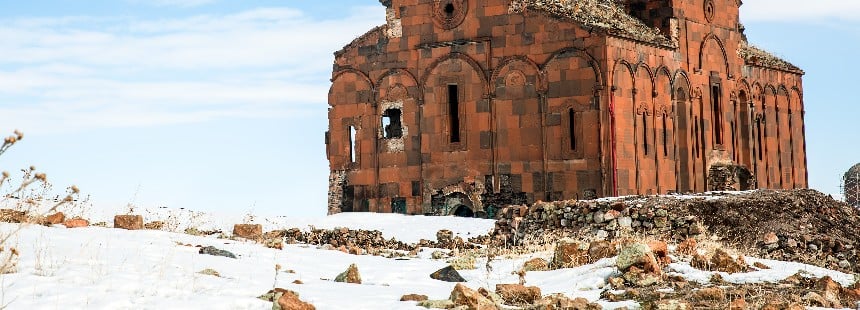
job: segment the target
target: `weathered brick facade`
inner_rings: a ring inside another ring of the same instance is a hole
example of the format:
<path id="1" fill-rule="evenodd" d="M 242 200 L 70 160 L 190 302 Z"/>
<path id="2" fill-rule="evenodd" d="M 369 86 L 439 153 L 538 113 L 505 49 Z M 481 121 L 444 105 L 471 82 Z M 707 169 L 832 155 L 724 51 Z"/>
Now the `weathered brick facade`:
<path id="1" fill-rule="evenodd" d="M 798 188 L 807 186 L 801 69 L 747 44 L 739 18 L 740 0 L 380 0 L 387 10 L 387 24 L 373 29 L 335 53 L 326 144 L 331 172 L 329 213 L 357 211 L 471 215 L 489 213 L 506 204 L 621 195 L 700 191 L 716 188 Z"/>

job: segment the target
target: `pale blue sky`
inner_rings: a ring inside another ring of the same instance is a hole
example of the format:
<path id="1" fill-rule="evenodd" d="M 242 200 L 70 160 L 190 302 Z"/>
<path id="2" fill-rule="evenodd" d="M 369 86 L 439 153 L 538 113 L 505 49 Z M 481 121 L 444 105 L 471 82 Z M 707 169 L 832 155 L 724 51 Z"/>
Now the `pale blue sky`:
<path id="1" fill-rule="evenodd" d="M 0 133 L 21 129 L 27 138 L 0 159 L 0 169 L 13 171 L 33 164 L 46 173 L 58 189 L 74 183 L 92 195 L 96 208 L 120 208 L 131 201 L 142 207 L 183 207 L 195 210 L 240 213 L 250 210 L 259 215 L 317 216 L 325 213 L 328 169 L 323 136 L 327 126 L 326 102 L 333 52 L 372 27 L 384 23 L 384 11 L 377 0 L 323 1 L 159 0 L 27 1 L 0 0 Z M 746 0 L 742 10 L 749 40 L 797 64 L 808 72 L 804 78 L 810 177 L 812 187 L 836 196 L 841 173 L 860 160 L 858 142 L 860 102 L 854 94 L 860 65 L 851 57 L 860 47 L 860 5 L 854 1 Z"/>

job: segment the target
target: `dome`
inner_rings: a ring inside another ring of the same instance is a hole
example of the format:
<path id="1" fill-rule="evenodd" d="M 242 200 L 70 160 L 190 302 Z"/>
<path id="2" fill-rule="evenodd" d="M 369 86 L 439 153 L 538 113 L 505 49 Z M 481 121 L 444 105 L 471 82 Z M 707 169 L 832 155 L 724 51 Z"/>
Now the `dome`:
<path id="1" fill-rule="evenodd" d="M 852 167 L 844 174 L 844 178 L 847 179 L 856 179 L 860 178 L 860 162 Z"/>

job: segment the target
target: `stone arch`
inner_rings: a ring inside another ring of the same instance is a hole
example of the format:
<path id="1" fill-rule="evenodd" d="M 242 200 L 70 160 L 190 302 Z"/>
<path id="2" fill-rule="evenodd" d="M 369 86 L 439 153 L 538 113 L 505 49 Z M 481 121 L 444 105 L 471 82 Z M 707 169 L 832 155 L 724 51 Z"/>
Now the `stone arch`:
<path id="1" fill-rule="evenodd" d="M 506 57 L 500 61 L 500 63 L 493 71 L 491 75 L 490 81 L 493 81 L 494 85 L 490 87 L 490 93 L 494 96 L 496 95 L 494 86 L 497 84 L 505 69 L 509 68 L 511 64 L 521 63 L 526 66 L 533 68 L 538 74 L 534 83 L 537 87 L 537 91 L 543 91 L 544 83 L 542 82 L 543 78 L 540 74 L 541 70 L 539 65 L 526 56 L 520 55 L 514 56 Z"/>
<path id="2" fill-rule="evenodd" d="M 722 57 L 722 65 L 725 69 L 725 74 L 728 78 L 732 76 L 724 43 L 722 41 L 715 33 L 709 33 L 702 42 L 700 47 L 699 60 L 699 69 L 704 70 L 706 63 L 714 62 L 714 59 L 708 59 L 707 56 L 713 54 L 708 53 L 709 47 L 709 42 L 713 42 L 717 45 L 718 51 L 718 55 Z"/>
<path id="3" fill-rule="evenodd" d="M 487 78 L 485 71 L 477 61 L 465 54 L 456 52 L 448 54 L 433 61 L 427 68 L 419 81 L 422 87 L 426 85 L 428 79 L 432 73 L 440 64 L 453 59 L 461 60 L 468 64 L 478 75 L 483 86 L 484 93 L 488 93 L 487 88 L 489 84 Z"/>
<path id="4" fill-rule="evenodd" d="M 675 105 L 672 84 L 671 74 L 667 67 L 661 67 L 656 70 L 655 75 L 654 92 L 656 96 L 654 99 L 656 112 L 655 115 L 655 141 L 657 156 L 657 192 L 661 194 L 677 190 L 676 144 L 675 135 Z M 671 173 L 664 173 L 664 171 L 671 171 Z"/>
<path id="5" fill-rule="evenodd" d="M 634 134 L 630 134 L 630 129 L 635 127 L 635 98 L 634 94 L 635 80 L 633 67 L 625 59 L 619 59 L 614 63 L 611 79 L 611 97 L 613 121 L 613 150 L 615 162 L 613 164 L 617 195 L 627 195 L 636 194 L 638 190 L 636 166 L 637 162 L 636 155 L 636 147 L 634 139 Z"/>
<path id="6" fill-rule="evenodd" d="M 780 186 L 780 173 L 778 165 L 779 156 L 778 149 L 778 140 L 776 134 L 778 129 L 777 114 L 778 110 L 776 94 L 776 87 L 770 84 L 764 86 L 762 102 L 763 124 L 763 130 L 764 141 L 763 150 L 766 172 L 763 174 L 766 179 L 767 188 L 776 188 Z"/>
<path id="7" fill-rule="evenodd" d="M 673 99 L 678 100 L 689 100 L 690 91 L 692 87 L 688 75 L 686 71 L 682 69 L 679 69 L 674 72 L 672 80 L 673 94 Z M 684 94 L 687 95 L 686 98 L 678 98 L 678 89 L 684 90 Z"/>
<path id="8" fill-rule="evenodd" d="M 599 168 L 601 157 L 600 89 L 602 89 L 601 71 L 593 57 L 585 51 L 573 48 L 567 48 L 556 51 L 540 68 L 544 86 L 541 100 L 546 109 L 541 111 L 544 122 L 543 130 L 546 161 L 543 178 L 545 191 L 550 195 L 547 199 L 569 198 L 583 196 L 585 192 L 591 192 L 599 196 L 603 195 L 603 176 Z"/>
<path id="9" fill-rule="evenodd" d="M 416 161 L 421 161 L 421 171 L 423 180 L 440 178 L 443 170 L 446 183 L 460 183 L 480 178 L 493 173 L 491 165 L 486 165 L 484 158 L 491 158 L 493 153 L 492 149 L 482 145 L 482 141 L 487 141 L 483 128 L 491 127 L 490 111 L 486 75 L 479 65 L 472 59 L 460 53 L 453 53 L 435 60 L 420 79 L 422 102 L 419 108 L 421 118 L 420 147 L 422 156 L 416 157 Z M 428 162 L 420 159 L 432 154 Z M 474 169 L 463 169 L 466 167 L 481 167 Z M 427 174 L 437 174 L 432 177 Z"/>
<path id="10" fill-rule="evenodd" d="M 806 161 L 806 155 L 805 132 L 803 99 L 801 90 L 796 87 L 792 87 L 790 94 L 791 118 L 792 122 L 791 129 L 791 137 L 793 142 L 793 146 L 791 150 L 792 154 L 792 158 L 793 168 L 795 172 L 794 178 L 796 187 L 804 188 L 808 187 L 807 174 L 801 172 L 805 171 Z"/>
<path id="11" fill-rule="evenodd" d="M 500 162 L 507 163 L 518 163 L 541 157 L 542 138 L 533 136 L 541 131 L 541 117 L 539 91 L 541 75 L 538 66 L 524 57 L 509 58 L 502 62 L 498 68 L 494 70 L 491 89 L 493 95 L 492 108 L 493 112 L 492 127 L 495 137 L 494 157 Z M 533 171 L 523 171 L 530 173 L 538 173 L 543 169 L 538 165 L 533 165 Z M 502 152 L 497 150 L 507 150 Z"/>
<path id="12" fill-rule="evenodd" d="M 640 63 L 635 67 L 634 82 L 634 98 L 636 106 L 636 110 L 633 116 L 634 120 L 634 124 L 633 128 L 636 159 L 637 189 L 637 194 L 657 194 L 658 173 L 656 165 L 657 153 L 655 140 L 655 104 L 654 100 L 656 95 L 654 83 L 653 71 L 646 63 Z"/>
<path id="13" fill-rule="evenodd" d="M 586 51 L 577 48 L 569 47 L 568 48 L 564 48 L 554 52 L 541 67 L 541 72 L 545 74 L 547 67 L 557 59 L 560 58 L 568 57 L 572 54 L 576 55 L 586 60 L 593 71 L 597 87 L 604 85 L 604 79 L 599 63 L 596 58 Z"/>
<path id="14" fill-rule="evenodd" d="M 677 187 L 677 192 L 688 192 L 694 190 L 694 156 L 693 133 L 692 100 L 692 86 L 686 71 L 682 69 L 674 71 L 672 83 L 675 120 L 674 128 L 675 132 L 676 153 Z"/>
<path id="15" fill-rule="evenodd" d="M 418 81 L 412 73 L 405 69 L 390 69 L 384 73 L 377 79 L 375 84 L 377 88 L 377 101 L 380 101 L 387 97 L 385 91 L 385 85 L 394 85 L 390 81 L 394 79 L 408 89 L 408 97 L 418 98 L 420 93 L 418 89 Z"/>
<path id="16" fill-rule="evenodd" d="M 792 126 L 790 103 L 790 96 L 787 88 L 783 84 L 776 86 L 776 123 L 777 158 L 777 162 L 780 188 L 790 189 L 795 187 L 793 182 L 794 178 L 794 174 L 792 162 L 792 146 L 791 124 Z"/>
<path id="17" fill-rule="evenodd" d="M 753 133 L 753 127 L 752 117 L 750 87 L 743 79 L 738 85 L 737 95 L 738 113 L 737 127 L 738 141 L 738 163 L 750 169 L 753 169 L 753 160 L 752 144 L 754 140 L 752 137 Z"/>

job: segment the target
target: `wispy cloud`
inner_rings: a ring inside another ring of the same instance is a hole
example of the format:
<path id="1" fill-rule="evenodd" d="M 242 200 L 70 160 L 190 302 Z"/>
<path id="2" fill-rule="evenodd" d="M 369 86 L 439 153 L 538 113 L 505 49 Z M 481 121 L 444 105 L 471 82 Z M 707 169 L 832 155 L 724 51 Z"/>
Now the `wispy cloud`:
<path id="1" fill-rule="evenodd" d="M 806 21 L 836 19 L 860 21 L 860 1 L 850 0 L 818 0 L 814 1 L 800 0 L 752 0 L 744 2 L 741 8 L 743 21 Z"/>
<path id="2" fill-rule="evenodd" d="M 194 122 L 233 117 L 293 117 L 324 110 L 333 52 L 372 26 L 383 22 L 383 12 L 377 8 L 357 8 L 349 17 L 339 20 L 319 20 L 289 8 L 268 8 L 223 15 L 201 15 L 175 19 L 143 20 L 125 17 L 73 17 L 0 20 L 0 123 L 34 132 L 50 132 L 126 126 L 150 126 L 171 123 Z"/>
<path id="3" fill-rule="evenodd" d="M 216 2 L 216 0 L 129 0 L 130 3 L 151 5 L 161 7 L 195 7 L 212 3 Z"/>

